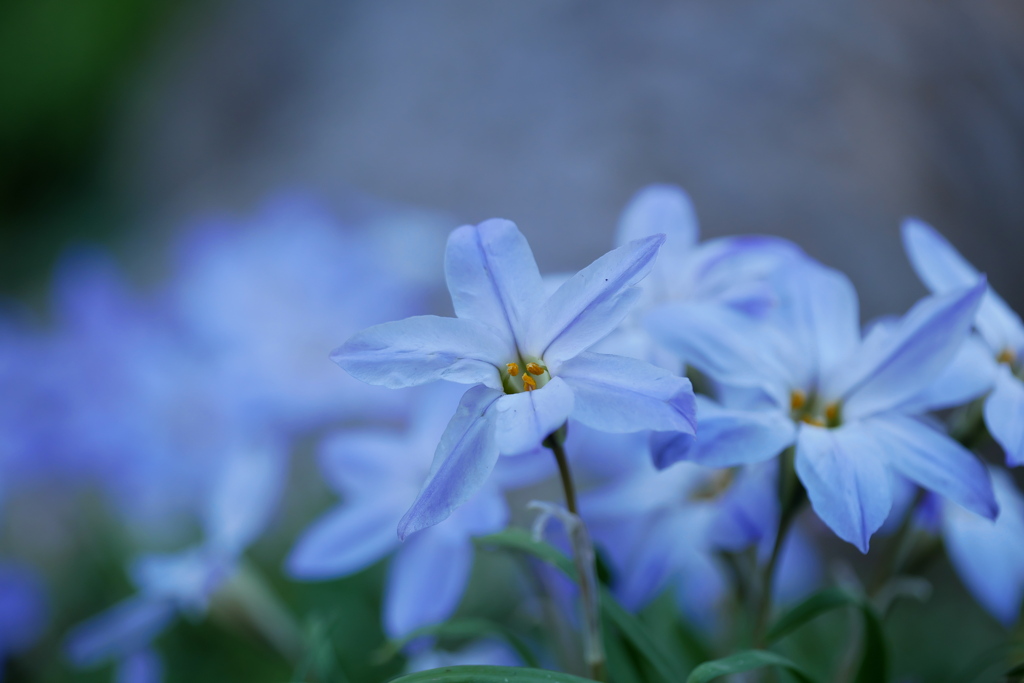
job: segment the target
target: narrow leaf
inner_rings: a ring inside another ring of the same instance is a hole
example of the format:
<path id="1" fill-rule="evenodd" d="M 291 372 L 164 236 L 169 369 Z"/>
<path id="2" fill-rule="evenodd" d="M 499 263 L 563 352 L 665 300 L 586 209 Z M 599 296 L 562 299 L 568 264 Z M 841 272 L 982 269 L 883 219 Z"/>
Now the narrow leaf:
<path id="1" fill-rule="evenodd" d="M 789 659 L 773 652 L 758 650 L 748 650 L 702 664 L 695 669 L 686 680 L 689 683 L 705 683 L 723 676 L 768 667 L 774 667 L 782 669 L 789 673 L 801 683 L 814 683 L 813 679 L 800 667 Z"/>
<path id="2" fill-rule="evenodd" d="M 782 616 L 768 632 L 767 639 L 769 643 L 774 642 L 791 633 L 822 614 L 841 607 L 853 607 L 861 612 L 864 620 L 863 643 L 863 652 L 856 679 L 856 683 L 884 683 L 888 680 L 888 660 L 886 640 L 880 618 L 870 603 L 862 596 L 840 588 L 828 588 L 811 596 Z"/>

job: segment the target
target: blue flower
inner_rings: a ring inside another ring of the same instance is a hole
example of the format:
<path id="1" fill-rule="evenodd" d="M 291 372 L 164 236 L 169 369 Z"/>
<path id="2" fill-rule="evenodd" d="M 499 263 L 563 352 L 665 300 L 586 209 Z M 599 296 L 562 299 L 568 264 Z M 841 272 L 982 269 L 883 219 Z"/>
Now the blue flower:
<path id="1" fill-rule="evenodd" d="M 472 536 L 500 531 L 506 524 L 509 512 L 493 477 L 444 523 L 418 532 L 401 545 L 394 531 L 430 470 L 430 455 L 436 445 L 445 421 L 458 396 L 433 394 L 421 397 L 421 407 L 406 435 L 382 430 L 354 430 L 337 433 L 322 444 L 319 452 L 321 468 L 328 482 L 345 501 L 312 525 L 299 540 L 287 560 L 288 571 L 294 578 L 318 580 L 344 576 L 367 567 L 397 549 L 389 569 L 384 602 L 384 629 L 390 638 L 402 637 L 419 627 L 445 620 L 455 611 L 468 581 L 474 557 Z"/>
<path id="2" fill-rule="evenodd" d="M 190 336 L 192 345 L 203 354 L 203 362 L 225 390 L 225 398 L 260 423 L 274 422 L 284 428 L 301 430 L 322 425 L 344 411 L 347 417 L 379 417 L 384 411 L 396 412 L 396 394 L 326 372 L 322 350 L 364 327 L 387 320 L 421 312 L 432 289 L 441 283 L 423 283 L 373 239 L 373 234 L 341 223 L 314 201 L 292 197 L 280 197 L 267 203 L 256 216 L 243 222 L 207 220 L 181 238 L 175 272 L 166 292 L 170 307 Z M 411 230 L 391 233 L 392 240 L 405 243 Z"/>
<path id="3" fill-rule="evenodd" d="M 740 551 L 755 545 L 762 562 L 769 556 L 778 526 L 777 469 L 773 461 L 740 468 L 716 469 L 682 461 L 662 471 L 655 468 L 647 451 L 648 441 L 635 435 L 606 436 L 573 424 L 566 445 L 585 480 L 591 478 L 595 486 L 580 497 L 581 512 L 597 544 L 604 549 L 612 565 L 616 593 L 628 608 L 639 609 L 666 589 L 672 589 L 683 612 L 694 622 L 711 628 L 722 604 L 729 594 L 730 575 L 718 556 L 723 551 Z M 806 556 L 793 555 L 805 549 L 795 532 L 785 542 L 775 588 L 782 587 L 790 600 L 797 592 L 787 579 L 797 575 L 806 589 L 814 585 L 816 563 Z"/>
<path id="4" fill-rule="evenodd" d="M 1008 466 L 1024 465 L 1024 350 L 1024 322 L 990 287 L 986 287 L 973 324 L 990 352 L 975 365 L 975 374 L 980 378 L 987 378 L 994 386 L 984 405 L 984 419 L 992 436 L 1004 449 Z M 931 291 L 941 294 L 976 283 L 982 276 L 960 255 L 955 248 L 932 228 L 919 220 L 909 219 L 902 226 L 904 246 L 917 274 Z"/>
<path id="5" fill-rule="evenodd" d="M 42 583 L 33 571 L 22 565 L 10 562 L 1 562 L 0 567 L 0 671 L 8 657 L 19 654 L 34 645 L 42 634 L 47 621 L 48 611 L 45 593 Z"/>
<path id="6" fill-rule="evenodd" d="M 607 432 L 656 431 L 694 433 L 694 401 L 689 381 L 637 360 L 586 351 L 611 332 L 628 313 L 641 291 L 635 286 L 651 268 L 664 236 L 641 239 L 611 251 L 565 282 L 548 297 L 528 243 L 512 222 L 495 219 L 476 226 L 463 226 L 450 234 L 444 267 L 457 318 L 423 316 L 379 325 L 357 334 L 332 354 L 332 358 L 357 379 L 398 389 L 443 379 L 471 385 L 441 438 L 429 478 L 399 527 L 400 537 L 440 522 L 482 485 L 501 454 L 514 455 L 533 450 L 570 417 Z"/>
<path id="7" fill-rule="evenodd" d="M 959 353 L 985 289 L 984 283 L 922 300 L 893 325 L 878 326 L 861 339 L 856 294 L 846 277 L 808 259 L 791 264 L 777 279 L 781 302 L 773 326 L 750 338 L 749 329 L 726 315 L 650 316 L 651 331 L 724 386 L 721 396 L 727 407 L 702 420 L 702 433 L 695 446 L 664 441 L 659 459 L 665 463 L 679 457 L 720 466 L 752 463 L 775 457 L 781 448 L 794 443 L 796 471 L 816 512 L 837 534 L 866 553 L 870 538 L 888 516 L 892 502 L 890 475 L 894 471 L 990 519 L 998 511 L 986 470 L 970 452 L 915 417 L 926 410 L 918 398 Z"/>
<path id="8" fill-rule="evenodd" d="M 994 483 L 995 495 L 1001 512 L 995 521 L 981 518 L 954 504 L 946 502 L 941 506 L 941 528 L 949 558 L 967 588 L 983 607 L 1005 625 L 1010 626 L 1017 620 L 1024 597 L 1024 513 L 1024 498 L 1006 472 L 991 467 L 990 472 Z"/>
<path id="9" fill-rule="evenodd" d="M 121 661 L 121 676 L 128 676 L 133 671 L 151 673 L 158 670 L 146 654 L 152 641 L 172 623 L 178 613 L 197 619 L 206 612 L 210 599 L 237 571 L 241 554 L 264 530 L 276 505 L 283 484 L 284 460 L 279 450 L 268 445 L 240 450 L 226 460 L 205 510 L 205 543 L 178 553 L 142 555 L 132 563 L 128 572 L 139 593 L 73 628 L 64 645 L 75 666 L 88 667 L 110 660 Z"/>
<path id="10" fill-rule="evenodd" d="M 637 304 L 622 326 L 600 344 L 599 349 L 648 360 L 668 369 L 681 368 L 679 360 L 659 347 L 643 327 L 642 318 L 656 307 L 668 305 L 679 308 L 694 307 L 710 309 L 724 307 L 758 318 L 777 304 L 777 298 L 768 279 L 777 269 L 803 253 L 800 249 L 786 240 L 765 236 L 746 236 L 719 238 L 698 244 L 699 229 L 692 203 L 684 191 L 673 185 L 651 185 L 637 192 L 623 211 L 617 233 L 617 245 L 622 246 L 632 241 L 659 234 L 667 236 L 659 257 L 646 281 Z"/>

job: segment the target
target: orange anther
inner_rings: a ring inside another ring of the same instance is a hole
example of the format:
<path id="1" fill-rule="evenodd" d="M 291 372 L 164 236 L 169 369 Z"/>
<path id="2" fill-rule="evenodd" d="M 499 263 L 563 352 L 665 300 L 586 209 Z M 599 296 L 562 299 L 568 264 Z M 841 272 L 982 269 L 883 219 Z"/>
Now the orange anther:
<path id="1" fill-rule="evenodd" d="M 839 403 L 835 402 L 827 405 L 825 409 L 825 419 L 828 424 L 834 424 L 838 422 L 840 407 Z"/>
<path id="2" fill-rule="evenodd" d="M 1011 348 L 1007 347 L 1000 352 L 997 357 L 997 363 L 1012 365 L 1017 361 L 1017 353 Z"/>
<path id="3" fill-rule="evenodd" d="M 528 391 L 536 390 L 537 386 L 536 381 L 528 375 L 524 375 L 523 380 L 524 388 Z"/>
<path id="4" fill-rule="evenodd" d="M 801 409 L 806 405 L 807 397 L 804 391 L 796 389 L 798 390 L 792 390 L 790 398 L 791 410 L 796 411 Z"/>
<path id="5" fill-rule="evenodd" d="M 800 419 L 806 423 L 814 426 L 823 427 L 826 425 L 821 419 L 811 416 L 805 416 Z"/>
<path id="6" fill-rule="evenodd" d="M 539 376 L 545 372 L 545 368 L 536 363 L 531 362 L 527 364 L 526 368 L 528 373 Z"/>
<path id="7" fill-rule="evenodd" d="M 520 369 L 517 363 L 512 362 L 506 365 L 508 373 L 510 376 L 514 377 L 519 375 Z"/>

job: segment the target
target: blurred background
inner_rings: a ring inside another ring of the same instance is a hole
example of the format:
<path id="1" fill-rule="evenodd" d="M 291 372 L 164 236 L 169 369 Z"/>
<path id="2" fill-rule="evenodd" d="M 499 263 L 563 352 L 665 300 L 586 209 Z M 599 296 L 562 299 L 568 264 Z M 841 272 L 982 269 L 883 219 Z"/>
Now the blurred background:
<path id="1" fill-rule="evenodd" d="M 584 265 L 607 247 L 619 211 L 636 188 L 651 182 L 677 182 L 692 194 L 706 235 L 764 232 L 793 238 L 819 259 L 852 275 L 870 315 L 904 308 L 920 291 L 898 244 L 898 221 L 911 213 L 932 222 L 982 268 L 1018 309 L 1024 303 L 1018 259 L 1024 236 L 1024 8 L 1012 0 L 933 3 L 923 0 L 817 3 L 810 0 L 630 3 L 530 0 L 518 3 L 321 1 L 285 3 L 266 0 L 195 2 L 85 0 L 70 7 L 55 0 L 4 4 L 0 25 L 0 285 L 9 294 L 32 292 L 69 240 L 96 239 L 143 252 L 205 211 L 247 213 L 268 194 L 284 187 L 313 188 L 329 201 L 354 189 L 390 201 L 443 211 L 459 222 L 501 216 L 515 220 L 536 246 L 543 269 Z"/>
<path id="2" fill-rule="evenodd" d="M 858 288 L 865 317 L 902 311 L 924 292 L 908 265 L 898 238 L 901 218 L 917 214 L 942 231 L 1018 311 L 1024 304 L 1024 5 L 1014 0 L 931 2 L 927 0 L 632 2 L 524 0 L 514 3 L 482 3 L 471 0 L 301 1 L 36 0 L 0 3 L 0 293 L 12 316 L 35 330 L 60 324 L 82 287 L 63 265 L 85 245 L 101 245 L 134 289 L 157 291 L 180 269 L 172 257 L 199 223 L 278 220 L 267 202 L 284 195 L 310 197 L 383 256 L 348 289 L 387 275 L 387 254 L 403 254 L 403 277 L 414 283 L 439 275 L 442 237 L 455 225 L 500 215 L 519 223 L 544 271 L 578 269 L 609 249 L 620 210 L 637 189 L 651 182 L 677 183 L 691 193 L 705 237 L 764 232 L 792 239 L 821 261 L 848 273 Z M 75 552 L 21 548 L 13 520 L 40 516 L 11 505 L 3 511 L 7 554 L 37 563 L 63 586 L 80 570 L 83 583 L 55 598 L 47 649 L 58 646 L 61 630 L 128 594 L 126 580 L 89 592 L 101 576 L 121 576 L 125 548 L 80 520 L 73 526 Z M 279 585 L 296 604 L 344 603 L 351 613 L 374 618 L 380 571 L 331 589 Z M 63 664 L 40 664 L 46 650 L 12 666 L 12 680 L 63 680 Z M 63 408 L 48 399 L 31 405 L 7 389 L 7 399 L 44 424 Z M 192 653 L 215 629 L 176 632 L 167 650 Z M 323 489 L 295 516 L 299 528 L 332 499 Z M 202 671 L 212 680 L 246 658 L 227 644 L 228 659 Z M 384 305 L 353 317 L 368 325 L 391 316 Z M 295 535 L 282 534 L 263 554 L 278 559 Z M 435 280 L 415 310 L 445 299 Z M 954 616 L 968 600 L 963 595 L 939 607 Z M 320 359 L 345 336 L 326 332 Z M 354 652 L 380 634 L 360 635 L 356 628 Z M 324 362 L 323 373 L 340 381 L 340 371 Z M 109 669 L 82 675 L 107 681 Z M 46 510 L 67 504 L 56 494 Z M 282 681 L 288 669 L 268 665 Z M 918 628 L 917 641 L 934 638 Z"/>

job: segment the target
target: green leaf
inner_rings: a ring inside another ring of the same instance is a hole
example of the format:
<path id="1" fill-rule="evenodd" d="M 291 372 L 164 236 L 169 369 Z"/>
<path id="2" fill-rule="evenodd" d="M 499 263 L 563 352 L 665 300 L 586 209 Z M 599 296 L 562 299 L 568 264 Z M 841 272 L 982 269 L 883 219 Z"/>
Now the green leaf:
<path id="1" fill-rule="evenodd" d="M 767 635 L 769 644 L 778 640 L 824 613 L 842 607 L 854 607 L 862 612 L 864 619 L 863 644 L 863 654 L 856 679 L 857 683 L 885 683 L 888 679 L 887 645 L 881 621 L 871 604 L 862 596 L 840 588 L 828 588 L 811 596 L 784 615 L 772 626 Z"/>
<path id="2" fill-rule="evenodd" d="M 391 683 L 504 683 L 508 682 L 519 683 L 594 683 L 591 680 L 563 673 L 537 669 L 488 666 L 456 666 L 441 668 L 407 675 L 392 679 Z"/>
<path id="3" fill-rule="evenodd" d="M 633 648 L 650 663 L 660 677 L 668 683 L 674 683 L 683 679 L 684 673 L 677 670 L 671 657 L 667 656 L 661 649 L 659 645 L 649 634 L 641 622 L 618 603 L 606 588 L 602 588 L 601 595 L 601 612 L 606 622 L 610 622 L 618 629 Z"/>
<path id="4" fill-rule="evenodd" d="M 665 654 L 658 643 L 650 637 L 643 625 L 637 618 L 619 605 L 607 588 L 601 587 L 600 604 L 602 616 L 605 623 L 614 625 L 636 652 L 647 660 L 662 679 L 667 683 L 675 683 L 684 679 L 685 673 L 676 669 L 672 658 Z M 577 573 L 571 560 L 555 548 L 545 543 L 534 540 L 529 533 L 521 529 L 508 529 L 499 533 L 476 538 L 475 541 L 481 546 L 499 547 L 529 554 L 556 567 L 572 579 L 576 581 Z"/>
<path id="5" fill-rule="evenodd" d="M 812 678 L 796 664 L 786 657 L 772 652 L 760 650 L 748 650 L 702 664 L 695 669 L 686 680 L 687 683 L 705 683 L 716 679 L 722 676 L 768 667 L 775 667 L 787 671 L 801 683 L 814 683 Z"/>
<path id="6" fill-rule="evenodd" d="M 470 640 L 488 636 L 496 636 L 512 647 L 523 662 L 530 667 L 539 667 L 539 663 L 533 653 L 522 638 L 502 625 L 490 620 L 477 618 L 467 618 L 454 620 L 425 626 L 417 629 L 400 639 L 389 641 L 380 652 L 381 660 L 385 661 L 396 655 L 410 642 L 424 636 L 462 640 Z"/>

